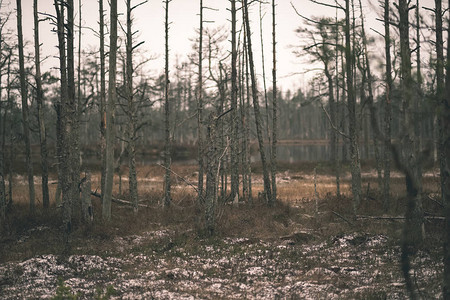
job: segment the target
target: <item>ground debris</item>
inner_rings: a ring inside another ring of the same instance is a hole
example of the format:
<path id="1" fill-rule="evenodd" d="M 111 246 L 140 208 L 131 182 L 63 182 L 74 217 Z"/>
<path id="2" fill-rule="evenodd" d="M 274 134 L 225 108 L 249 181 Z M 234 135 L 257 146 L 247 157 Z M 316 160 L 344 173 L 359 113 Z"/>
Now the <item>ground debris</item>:
<path id="1" fill-rule="evenodd" d="M 111 249 L 111 255 L 74 255 L 64 258 L 54 255 L 39 256 L 20 262 L 11 262 L 0 264 L 0 293 L 3 299 L 32 298 L 50 298 L 55 295 L 61 277 L 71 293 L 81 299 L 91 299 L 109 290 L 115 291 L 109 298 L 132 299 L 281 299 L 285 298 L 318 299 L 337 299 L 370 298 L 403 299 L 406 295 L 399 264 L 399 246 L 392 246 L 386 236 L 355 233 L 335 236 L 325 240 L 309 239 L 287 245 L 283 239 L 270 241 L 244 238 L 227 238 L 216 240 L 200 240 L 194 245 L 173 243 L 173 246 L 163 251 L 142 251 L 144 246 L 156 239 L 171 240 L 174 233 L 169 231 L 154 231 L 115 240 L 117 249 Z M 440 296 L 440 280 L 443 268 L 442 262 L 428 251 L 420 251 L 413 261 L 415 273 L 419 287 L 428 296 Z M 123 251 L 125 243 L 127 251 Z"/>

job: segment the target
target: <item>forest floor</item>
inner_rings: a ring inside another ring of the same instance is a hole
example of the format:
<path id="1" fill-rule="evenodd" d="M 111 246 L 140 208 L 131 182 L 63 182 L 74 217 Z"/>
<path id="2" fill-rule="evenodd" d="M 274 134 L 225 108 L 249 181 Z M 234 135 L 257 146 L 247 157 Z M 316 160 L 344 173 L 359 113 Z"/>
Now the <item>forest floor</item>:
<path id="1" fill-rule="evenodd" d="M 54 206 L 47 212 L 39 211 L 31 218 L 26 212 L 26 203 L 16 203 L 0 238 L 0 294 L 2 299 L 52 298 L 57 299 L 403 299 L 408 298 L 400 265 L 400 242 L 403 224 L 401 219 L 388 219 L 353 218 L 351 211 L 352 204 L 349 196 L 349 175 L 343 172 L 342 185 L 343 196 L 336 197 L 333 177 L 329 176 L 326 168 L 318 167 L 316 182 L 318 197 L 314 195 L 314 176 L 309 166 L 279 172 L 279 204 L 269 209 L 255 197 L 254 203 L 222 204 L 217 212 L 217 231 L 215 237 L 204 237 L 201 232 L 201 211 L 195 204 L 194 192 L 184 180 L 174 182 L 174 206 L 165 210 L 156 205 L 161 197 L 160 178 L 151 176 L 158 168 L 150 169 L 139 169 L 141 198 L 146 206 L 136 216 L 128 206 L 113 205 L 113 221 L 105 224 L 97 217 L 91 225 L 75 223 L 69 254 L 63 252 L 60 210 Z M 413 256 L 411 273 L 415 287 L 423 299 L 436 299 L 442 297 L 442 220 L 429 218 L 426 223 L 427 240 Z M 376 190 L 376 174 L 367 168 L 364 174 L 364 198 L 359 211 L 364 216 L 382 216 L 382 201 Z M 432 171 L 425 176 L 424 208 L 427 214 L 440 215 L 437 195 L 439 180 Z M 405 207 L 402 175 L 394 173 L 392 184 L 393 202 L 388 216 L 402 216 Z M 194 167 L 175 166 L 174 171 L 186 181 L 195 179 Z M 261 187 L 261 177 L 256 175 L 254 179 L 254 195 Z M 20 200 L 20 178 L 16 178 L 16 197 Z M 100 216 L 99 200 L 93 199 L 96 215 Z M 315 216 L 316 198 L 320 214 Z"/>

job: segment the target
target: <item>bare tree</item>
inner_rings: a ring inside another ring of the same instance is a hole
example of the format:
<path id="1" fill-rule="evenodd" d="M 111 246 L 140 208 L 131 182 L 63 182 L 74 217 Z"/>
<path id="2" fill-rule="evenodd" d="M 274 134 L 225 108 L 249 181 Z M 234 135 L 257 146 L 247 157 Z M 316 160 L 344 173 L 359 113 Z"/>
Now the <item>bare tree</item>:
<path id="1" fill-rule="evenodd" d="M 271 163 L 272 191 L 272 203 L 275 203 L 277 198 L 276 174 L 277 172 L 277 141 L 278 121 L 277 116 L 278 112 L 277 89 L 277 71 L 276 40 L 276 9 L 275 0 L 272 0 L 272 56 L 273 54 L 272 60 L 273 64 L 272 73 L 272 94 L 273 92 L 272 101 L 273 101 L 272 105 L 273 109 L 272 116 L 272 140 L 271 159 Z"/>
<path id="2" fill-rule="evenodd" d="M 384 29 L 385 51 L 386 66 L 385 77 L 386 85 L 384 107 L 384 140 L 385 138 L 383 157 L 384 166 L 383 187 L 383 204 L 385 212 L 389 211 L 390 203 L 390 181 L 391 141 L 391 94 L 393 83 L 391 65 L 391 55 L 390 24 L 390 7 L 389 0 L 384 0 Z"/>
<path id="3" fill-rule="evenodd" d="M 171 202 L 171 149 L 170 126 L 170 114 L 169 91 L 169 87 L 170 83 L 169 76 L 169 45 L 168 41 L 169 35 L 169 23 L 168 19 L 169 13 L 169 4 L 172 0 L 165 0 L 165 60 L 164 93 L 164 100 L 165 122 L 165 135 L 164 158 L 165 175 L 164 180 L 164 206 L 166 207 L 170 206 Z"/>
<path id="4" fill-rule="evenodd" d="M 274 204 L 271 191 L 271 185 L 264 148 L 264 143 L 262 133 L 262 121 L 259 107 L 258 98 L 257 86 L 256 79 L 253 56 L 251 34 L 249 17 L 248 8 L 248 0 L 243 0 L 244 18 L 245 26 L 247 37 L 247 43 L 249 64 L 251 79 L 252 91 L 253 105 L 254 109 L 255 119 L 259 149 L 263 170 L 263 174 L 264 188 L 265 198 L 269 206 L 273 206 Z"/>
<path id="5" fill-rule="evenodd" d="M 104 36 L 104 17 L 103 0 L 99 0 L 99 23 L 100 55 L 100 101 L 99 105 L 100 117 L 100 136 L 101 158 L 101 189 L 102 201 L 104 194 L 105 189 L 106 157 L 106 136 L 106 104 L 105 106 L 106 99 L 105 58 L 105 52 L 104 45 L 105 47 Z"/>
<path id="6" fill-rule="evenodd" d="M 441 165 L 445 169 L 441 170 L 442 198 L 444 204 L 445 222 L 444 251 L 444 259 L 443 294 L 443 299 L 450 299 L 450 157 L 450 81 L 450 38 L 447 38 L 447 62 L 445 66 L 446 71 L 445 84 L 445 96 L 440 104 L 441 107 L 442 121 L 441 125 L 443 134 L 441 143 L 442 145 L 443 152 L 442 156 L 444 160 Z M 450 19 L 447 27 L 447 36 L 450 37 Z M 450 0 L 448 4 L 450 8 Z"/>
<path id="7" fill-rule="evenodd" d="M 199 29 L 198 59 L 198 72 L 197 97 L 197 115 L 198 155 L 199 170 L 198 173 L 198 198 L 201 202 L 203 198 L 203 183 L 204 171 L 203 148 L 203 139 L 202 126 L 203 104 L 203 66 L 202 68 L 203 55 L 203 0 L 200 0 L 200 11 L 199 16 L 200 20 Z"/>
<path id="8" fill-rule="evenodd" d="M 239 125 L 237 121 L 237 94 L 238 90 L 237 83 L 237 50 L 236 27 L 236 0 L 230 0 L 231 6 L 231 77 L 231 109 L 232 107 L 231 116 L 231 160 L 230 164 L 231 170 L 231 200 L 237 202 L 239 195 L 239 184 L 238 151 L 238 127 Z"/>
<path id="9" fill-rule="evenodd" d="M 114 171 L 114 161 L 115 127 L 115 107 L 117 100 L 116 82 L 117 58 L 117 0 L 111 0 L 110 5 L 110 32 L 109 71 L 108 94 L 108 101 L 106 105 L 106 135 L 105 133 L 106 145 L 105 153 L 106 159 L 105 184 L 104 188 L 102 208 L 102 216 L 104 220 L 111 220 L 111 207 L 113 183 Z"/>
<path id="10" fill-rule="evenodd" d="M 356 99 L 354 89 L 354 76 L 353 72 L 354 58 L 354 51 L 352 51 L 350 21 L 350 0 L 346 0 L 345 5 L 345 50 L 346 72 L 346 82 L 348 102 L 349 118 L 350 153 L 351 157 L 352 192 L 353 196 L 353 212 L 356 214 L 361 198 L 361 173 L 359 157 L 358 137 L 358 133 L 356 121 Z"/>
<path id="11" fill-rule="evenodd" d="M 39 132 L 41 156 L 42 180 L 42 191 L 43 207 L 48 209 L 49 205 L 48 173 L 47 148 L 47 140 L 45 123 L 45 119 L 43 109 L 43 93 L 41 76 L 40 65 L 40 53 L 39 30 L 38 5 L 37 0 L 33 0 L 34 26 L 34 37 L 35 59 L 35 67 L 36 75 L 35 73 L 36 89 L 36 97 L 38 113 Z"/>
<path id="12" fill-rule="evenodd" d="M 26 156 L 26 162 L 28 178 L 29 194 L 30 207 L 30 211 L 33 215 L 35 212 L 35 192 L 33 176 L 33 170 L 31 158 L 31 153 L 30 134 L 29 123 L 28 98 L 26 78 L 24 62 L 24 51 L 22 27 L 22 13 L 21 0 L 16 0 L 17 10 L 17 23 L 18 43 L 19 59 L 20 85 L 22 104 L 23 131 L 24 137 Z"/>

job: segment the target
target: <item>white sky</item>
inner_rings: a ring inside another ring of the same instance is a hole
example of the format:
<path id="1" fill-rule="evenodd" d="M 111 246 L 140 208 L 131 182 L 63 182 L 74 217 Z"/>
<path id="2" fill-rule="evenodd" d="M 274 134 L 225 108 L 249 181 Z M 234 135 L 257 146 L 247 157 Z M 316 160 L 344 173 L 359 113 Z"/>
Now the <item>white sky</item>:
<path id="1" fill-rule="evenodd" d="M 294 11 L 289 0 L 277 0 L 278 80 L 282 88 L 294 90 L 305 85 L 310 75 L 299 75 L 310 67 L 305 61 L 295 56 L 292 52 L 290 45 L 295 45 L 300 42 L 293 30 L 304 24 L 302 19 Z M 146 41 L 140 48 L 150 54 L 161 57 L 151 62 L 150 68 L 159 72 L 164 68 L 163 56 L 164 50 L 164 6 L 162 0 L 150 0 L 135 10 L 134 14 L 135 20 L 134 29 L 139 31 L 139 41 Z M 171 50 L 171 59 L 174 64 L 176 55 L 180 56 L 182 60 L 191 52 L 192 41 L 196 36 L 195 30 L 199 25 L 199 0 L 174 0 L 170 3 L 169 18 L 172 23 L 170 29 L 169 41 Z M 41 57 L 50 56 L 44 64 L 44 69 L 58 65 L 56 48 L 57 42 L 56 34 L 51 32 L 52 26 L 47 21 L 40 24 L 40 31 L 42 47 L 41 52 Z M 204 5 L 219 10 L 217 11 L 205 10 L 205 19 L 216 23 L 204 25 L 215 27 L 222 25 L 229 26 L 230 11 L 226 10 L 230 7 L 228 0 L 204 0 Z M 266 62 L 266 74 L 269 87 L 271 85 L 271 5 L 264 5 L 263 10 L 266 14 L 264 20 L 264 38 Z M 313 16 L 336 15 L 334 10 L 312 3 L 307 0 L 291 0 L 301 14 L 309 17 Z M 82 0 L 82 14 L 83 26 L 90 27 L 98 31 L 98 0 Z M 23 28 L 25 39 L 30 42 L 26 52 L 32 53 L 33 25 L 32 0 L 22 0 L 23 18 Z M 261 75 L 262 71 L 260 60 L 259 11 L 257 3 L 251 11 L 252 29 L 253 33 L 252 40 L 255 48 L 256 72 Z M 376 0 L 362 0 L 368 24 L 366 31 L 370 27 L 374 27 L 381 31 L 382 24 L 375 20 L 380 9 Z M 98 48 L 98 39 L 89 29 L 84 29 L 82 40 L 83 48 Z M 39 0 L 39 11 L 54 15 L 53 0 Z M 10 27 L 16 29 L 15 0 L 11 2 L 5 9 L 15 11 L 11 17 Z M 125 10 L 125 0 L 118 0 L 120 17 L 123 21 Z M 434 7 L 434 0 L 421 0 L 421 6 Z M 105 16 L 109 20 L 109 8 L 108 1 L 104 0 Z M 76 8 L 76 24 L 78 16 L 78 1 L 74 0 Z M 425 14 L 430 14 L 430 12 L 421 11 Z M 137 0 L 133 4 L 142 2 Z M 76 47 L 79 42 L 75 41 Z"/>

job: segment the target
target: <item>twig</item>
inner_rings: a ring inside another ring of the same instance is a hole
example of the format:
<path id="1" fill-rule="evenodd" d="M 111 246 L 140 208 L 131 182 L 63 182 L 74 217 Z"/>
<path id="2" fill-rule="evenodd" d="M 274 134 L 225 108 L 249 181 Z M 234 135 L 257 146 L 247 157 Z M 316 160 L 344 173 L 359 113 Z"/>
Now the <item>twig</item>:
<path id="1" fill-rule="evenodd" d="M 346 218 L 334 211 L 331 211 L 332 213 L 345 221 L 350 225 L 353 226 L 353 223 L 351 222 Z"/>
<path id="2" fill-rule="evenodd" d="M 133 204 L 132 202 L 120 199 L 118 199 L 113 197 L 111 198 L 112 202 L 113 202 L 124 205 L 128 205 L 132 206 Z M 101 199 L 101 195 L 95 191 L 91 191 L 90 194 L 96 197 Z M 150 206 L 142 204 L 139 204 L 140 208 L 141 207 L 149 208 Z"/>

